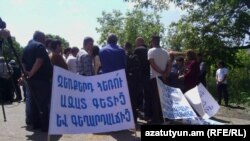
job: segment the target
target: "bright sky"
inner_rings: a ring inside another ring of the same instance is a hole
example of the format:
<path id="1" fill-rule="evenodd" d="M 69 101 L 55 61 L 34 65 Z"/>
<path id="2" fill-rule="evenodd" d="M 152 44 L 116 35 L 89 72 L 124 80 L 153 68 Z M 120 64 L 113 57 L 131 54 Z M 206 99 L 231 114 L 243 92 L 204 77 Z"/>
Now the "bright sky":
<path id="1" fill-rule="evenodd" d="M 0 17 L 5 21 L 7 25 L 7 29 L 11 31 L 12 36 L 15 36 L 17 41 L 23 46 L 26 46 L 27 42 L 31 39 L 33 34 L 35 30 L 39 30 L 47 34 L 59 35 L 65 39 L 70 43 L 70 46 L 76 46 L 80 48 L 82 47 L 82 41 L 85 36 L 89 36 L 93 37 L 96 42 L 99 38 L 99 36 L 95 29 L 101 25 L 97 22 L 97 18 L 102 16 L 102 11 L 110 12 L 114 9 L 119 10 L 125 13 L 127 10 L 131 10 L 131 4 L 123 2 L 123 0 L 1 0 L 0 5 Z M 162 21 L 165 25 L 169 25 L 173 21 L 177 21 L 184 12 L 172 5 L 171 5 L 170 9 L 162 14 Z"/>

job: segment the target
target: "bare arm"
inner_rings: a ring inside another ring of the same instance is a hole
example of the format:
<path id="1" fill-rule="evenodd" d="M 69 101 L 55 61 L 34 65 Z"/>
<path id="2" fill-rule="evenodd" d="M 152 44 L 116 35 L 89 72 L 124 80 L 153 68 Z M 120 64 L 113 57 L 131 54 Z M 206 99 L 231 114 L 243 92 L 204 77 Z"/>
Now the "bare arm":
<path id="1" fill-rule="evenodd" d="M 164 71 L 159 68 L 156 64 L 154 60 L 155 59 L 149 59 L 150 64 L 153 69 L 157 72 L 161 74 L 164 74 Z"/>

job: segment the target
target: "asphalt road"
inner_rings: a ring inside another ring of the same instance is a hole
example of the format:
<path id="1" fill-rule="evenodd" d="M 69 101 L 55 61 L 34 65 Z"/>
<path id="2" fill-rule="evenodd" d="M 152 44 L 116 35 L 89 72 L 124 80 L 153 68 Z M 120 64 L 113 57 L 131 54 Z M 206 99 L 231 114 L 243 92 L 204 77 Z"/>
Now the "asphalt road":
<path id="1" fill-rule="evenodd" d="M 23 102 L 19 103 L 15 102 L 13 104 L 5 105 L 5 108 L 7 120 L 5 123 L 3 117 L 2 108 L 0 111 L 0 141 L 28 141 L 26 140 L 33 141 L 47 141 L 48 137 L 48 134 L 39 131 L 33 130 L 26 126 L 25 121 L 25 103 Z M 76 134 L 72 135 L 52 136 L 50 137 L 50 141 L 140 141 L 140 130 L 139 128 L 135 135 L 134 130 L 127 130 L 107 133 L 93 134 Z M 250 110 L 239 106 L 235 106 L 227 107 L 222 106 L 219 111 L 215 117 L 216 120 L 223 122 L 227 124 L 246 124 L 250 125 Z M 144 121 L 140 121 L 141 125 L 144 122 Z M 169 123 L 172 124 L 174 123 Z"/>

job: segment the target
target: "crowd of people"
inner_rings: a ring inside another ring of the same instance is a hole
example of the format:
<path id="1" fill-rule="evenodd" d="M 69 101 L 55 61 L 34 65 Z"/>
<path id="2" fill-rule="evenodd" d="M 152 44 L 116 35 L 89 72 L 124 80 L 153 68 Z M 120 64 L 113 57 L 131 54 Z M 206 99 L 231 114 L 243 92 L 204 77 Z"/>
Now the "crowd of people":
<path id="1" fill-rule="evenodd" d="M 63 68 L 79 75 L 88 76 L 96 75 L 110 72 L 122 69 L 126 70 L 127 79 L 129 91 L 135 122 L 137 122 L 137 117 L 143 118 L 151 123 L 162 123 L 163 121 L 158 90 L 157 85 L 156 78 L 158 78 L 168 85 L 174 87 L 180 88 L 183 93 L 193 88 L 201 82 L 206 87 L 206 65 L 202 58 L 202 54 L 197 54 L 192 49 L 185 52 L 178 52 L 168 51 L 160 46 L 160 36 L 152 36 L 149 46 L 147 45 L 142 37 L 135 38 L 135 48 L 133 49 L 132 43 L 127 42 L 121 48 L 118 44 L 118 37 L 114 34 L 110 34 L 107 38 L 107 44 L 100 48 L 94 45 L 94 39 L 91 37 L 85 37 L 83 40 L 83 47 L 80 49 L 77 47 L 62 49 L 62 43 L 58 40 L 50 39 L 46 39 L 45 34 L 40 31 L 36 31 L 26 47 L 24 48 L 23 55 L 21 60 L 25 70 L 24 76 L 28 79 L 22 79 L 20 69 L 17 75 L 13 75 L 15 82 L 13 86 L 17 89 L 18 84 L 22 84 L 25 93 L 26 109 L 26 123 L 33 126 L 34 129 L 40 129 L 47 132 L 49 123 L 49 115 L 51 95 L 53 65 Z M 216 73 L 216 77 L 219 97 L 219 105 L 223 96 L 226 104 L 228 104 L 227 81 L 227 76 L 228 72 L 223 61 L 219 61 L 219 68 Z M 1 71 L 1 85 L 6 84 L 11 72 L 7 70 Z M 9 95 L 10 101 L 14 96 L 18 100 L 22 99 L 20 87 L 15 96 Z M 1 87 L 1 93 L 7 94 L 10 88 L 6 87 Z M 1 70 L 6 64 L 2 56 L 0 59 Z M 11 36 L 3 31 L 2 31 L 1 37 Z M 15 65 L 13 61 L 10 64 L 15 73 Z M 10 74 L 6 75 L 7 71 Z M 10 80 L 8 84 L 10 87 Z"/>

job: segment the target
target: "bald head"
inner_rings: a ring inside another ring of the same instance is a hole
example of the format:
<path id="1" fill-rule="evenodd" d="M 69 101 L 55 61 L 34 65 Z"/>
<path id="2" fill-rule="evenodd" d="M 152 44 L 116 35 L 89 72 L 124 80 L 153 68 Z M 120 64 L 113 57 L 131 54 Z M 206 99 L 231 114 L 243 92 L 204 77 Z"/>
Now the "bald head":
<path id="1" fill-rule="evenodd" d="M 136 40 L 136 47 L 139 47 L 144 45 L 145 43 L 143 38 L 142 37 L 138 37 Z"/>

